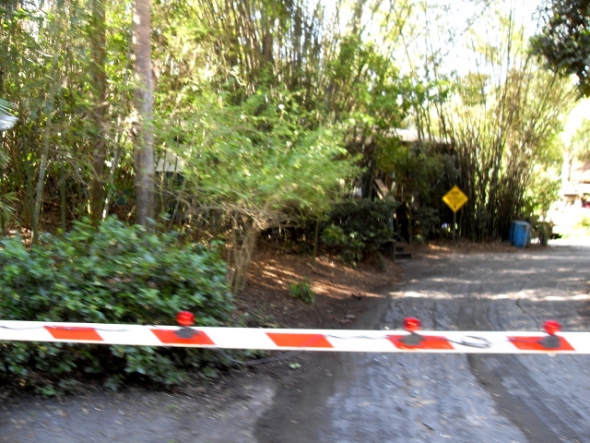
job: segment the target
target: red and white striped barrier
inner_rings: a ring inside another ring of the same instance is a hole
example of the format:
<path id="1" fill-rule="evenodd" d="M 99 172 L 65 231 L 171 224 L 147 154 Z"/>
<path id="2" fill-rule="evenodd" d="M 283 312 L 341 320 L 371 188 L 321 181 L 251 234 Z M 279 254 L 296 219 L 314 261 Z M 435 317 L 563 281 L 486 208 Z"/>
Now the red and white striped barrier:
<path id="1" fill-rule="evenodd" d="M 387 353 L 411 352 L 440 353 L 499 353 L 508 354 L 567 353 L 590 354 L 590 332 L 560 332 L 559 324 L 551 320 L 544 323 L 545 332 L 451 331 L 419 331 L 420 323 L 417 319 L 407 318 L 404 323 L 405 330 L 319 330 L 267 329 L 214 327 L 192 327 L 192 314 L 180 313 L 178 319 L 181 326 L 157 326 L 17 321 L 0 321 L 0 341 L 25 341 L 150 346 L 267 350 L 291 350 Z"/>

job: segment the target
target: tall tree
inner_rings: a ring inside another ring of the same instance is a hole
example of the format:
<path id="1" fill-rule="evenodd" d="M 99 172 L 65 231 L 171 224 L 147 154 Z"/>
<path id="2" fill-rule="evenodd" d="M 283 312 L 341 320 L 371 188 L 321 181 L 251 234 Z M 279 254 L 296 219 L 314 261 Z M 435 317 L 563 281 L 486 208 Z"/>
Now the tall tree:
<path id="1" fill-rule="evenodd" d="M 549 0 L 542 9 L 542 16 L 544 20 L 544 25 L 541 33 L 532 38 L 533 52 L 543 57 L 552 70 L 567 74 L 575 74 L 578 79 L 578 88 L 581 95 L 586 97 L 590 96 L 590 0 Z"/>
<path id="2" fill-rule="evenodd" d="M 150 0 L 135 0 L 133 21 L 134 25 L 134 45 L 136 90 L 135 95 L 135 109 L 137 121 L 135 136 L 135 160 L 136 208 L 136 219 L 137 223 L 149 228 L 149 219 L 153 218 L 154 206 L 154 146 L 153 110 L 154 84 L 151 61 L 151 11 Z"/>
<path id="3" fill-rule="evenodd" d="M 92 0 L 91 38 L 92 44 L 92 76 L 95 99 L 93 116 L 96 128 L 96 133 L 94 142 L 93 165 L 94 172 L 92 180 L 90 196 L 90 211 L 92 219 L 96 224 L 102 217 L 105 197 L 104 193 L 106 148 L 105 119 L 107 106 L 106 99 L 107 84 L 105 68 L 106 58 L 106 43 L 105 0 Z"/>

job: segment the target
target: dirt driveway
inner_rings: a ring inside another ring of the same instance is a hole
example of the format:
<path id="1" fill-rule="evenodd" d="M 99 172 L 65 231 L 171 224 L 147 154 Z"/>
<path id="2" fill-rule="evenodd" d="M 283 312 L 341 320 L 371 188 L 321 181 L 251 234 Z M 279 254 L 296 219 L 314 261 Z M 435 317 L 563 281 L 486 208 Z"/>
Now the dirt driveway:
<path id="1" fill-rule="evenodd" d="M 0 406 L 0 443 L 56 442 L 255 443 L 360 442 L 364 443 L 405 442 L 590 442 L 590 356 L 525 356 L 331 354 L 307 354 L 295 360 L 302 368 L 288 371 L 288 362 L 273 370 L 244 373 L 215 388 L 173 395 L 133 391 L 115 395 L 94 394 L 61 400 L 12 399 Z M 442 255 L 404 263 L 404 284 L 396 287 L 387 299 L 357 323 L 357 328 L 398 328 L 404 316 L 420 317 L 426 329 L 482 330 L 535 329 L 548 317 L 561 321 L 565 330 L 590 330 L 590 246 L 556 245 L 549 248 L 510 253 Z"/>
<path id="2" fill-rule="evenodd" d="M 278 391 L 273 404 L 259 421 L 256 435 L 260 443 L 338 442 L 342 443 L 425 442 L 517 442 L 521 443 L 590 442 L 590 356 L 426 355 L 395 355 L 355 354 L 315 358 L 308 363 L 315 366 L 302 384 L 294 384 Z M 565 330 L 590 331 L 590 247 L 557 245 L 550 248 L 498 254 L 459 254 L 411 262 L 405 265 L 405 284 L 390 293 L 388 305 L 365 320 L 364 328 L 399 327 L 404 316 L 414 316 L 422 319 L 425 329 L 446 330 L 537 330 L 545 319 L 552 318 L 561 322 Z"/>

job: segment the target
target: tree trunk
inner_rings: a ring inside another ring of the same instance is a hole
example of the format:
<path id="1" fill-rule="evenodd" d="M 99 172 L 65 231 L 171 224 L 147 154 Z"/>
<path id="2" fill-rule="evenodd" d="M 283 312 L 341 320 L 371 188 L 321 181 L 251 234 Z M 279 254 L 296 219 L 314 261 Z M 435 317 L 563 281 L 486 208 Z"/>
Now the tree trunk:
<path id="1" fill-rule="evenodd" d="M 51 128 L 51 113 L 48 113 L 47 121 L 44 133 L 43 143 L 37 183 L 36 187 L 33 217 L 32 236 L 32 242 L 34 246 L 38 243 L 39 235 L 39 229 L 40 217 L 42 205 L 46 171 L 47 170 L 49 147 L 49 143 Z M 53 95 L 49 95 L 49 100 L 53 101 Z"/>
<path id="2" fill-rule="evenodd" d="M 153 217 L 154 195 L 154 160 L 153 145 L 154 141 L 153 126 L 153 101 L 154 89 L 151 64 L 151 35 L 150 12 L 150 0 L 134 0 L 134 40 L 135 72 L 137 87 L 135 94 L 135 104 L 138 121 L 138 131 L 135 138 L 135 171 L 136 201 L 136 222 L 150 230 L 154 230 L 149 221 Z"/>
<path id="3" fill-rule="evenodd" d="M 105 171 L 106 149 L 105 123 L 106 107 L 106 75 L 105 71 L 106 51 L 105 0 L 92 0 L 92 70 L 95 99 L 93 116 L 97 132 L 94 145 L 93 160 L 94 173 L 90 191 L 90 210 L 93 223 L 97 224 L 101 219 L 105 201 Z"/>

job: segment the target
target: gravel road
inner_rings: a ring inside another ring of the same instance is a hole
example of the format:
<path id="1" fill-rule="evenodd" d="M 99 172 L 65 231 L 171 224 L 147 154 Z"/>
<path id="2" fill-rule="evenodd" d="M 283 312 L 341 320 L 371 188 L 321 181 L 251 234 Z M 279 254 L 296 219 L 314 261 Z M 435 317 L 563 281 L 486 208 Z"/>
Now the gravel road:
<path id="1" fill-rule="evenodd" d="M 272 405 L 258 423 L 257 435 L 259 443 L 337 442 L 341 443 L 428 442 L 512 442 L 525 443 L 590 442 L 590 356 L 441 355 L 423 354 L 408 355 L 342 354 L 334 357 L 316 356 L 308 362 L 313 368 L 302 384 L 292 384 L 279 390 Z M 443 330 L 538 330 L 543 321 L 550 318 L 561 322 L 565 331 L 586 331 L 590 330 L 590 247 L 556 242 L 549 248 L 510 253 L 458 254 L 409 262 L 404 265 L 406 283 L 390 294 L 388 304 L 365 320 L 364 328 L 398 328 L 406 315 L 422 319 L 424 329 Z"/>
<path id="2" fill-rule="evenodd" d="M 130 391 L 115 395 L 93 394 L 86 396 L 53 400 L 13 399 L 0 404 L 0 443 L 323 443 L 512 442 L 527 443 L 590 442 L 590 356 L 504 355 L 366 354 L 307 353 L 297 360 L 302 368 L 277 378 L 268 373 L 244 373 L 228 385 L 182 395 Z M 555 243 L 548 248 L 507 253 L 455 254 L 403 263 L 404 282 L 355 326 L 368 329 L 399 328 L 404 316 L 420 317 L 426 330 L 535 330 L 549 317 L 561 322 L 565 331 L 590 331 L 590 245 Z"/>

